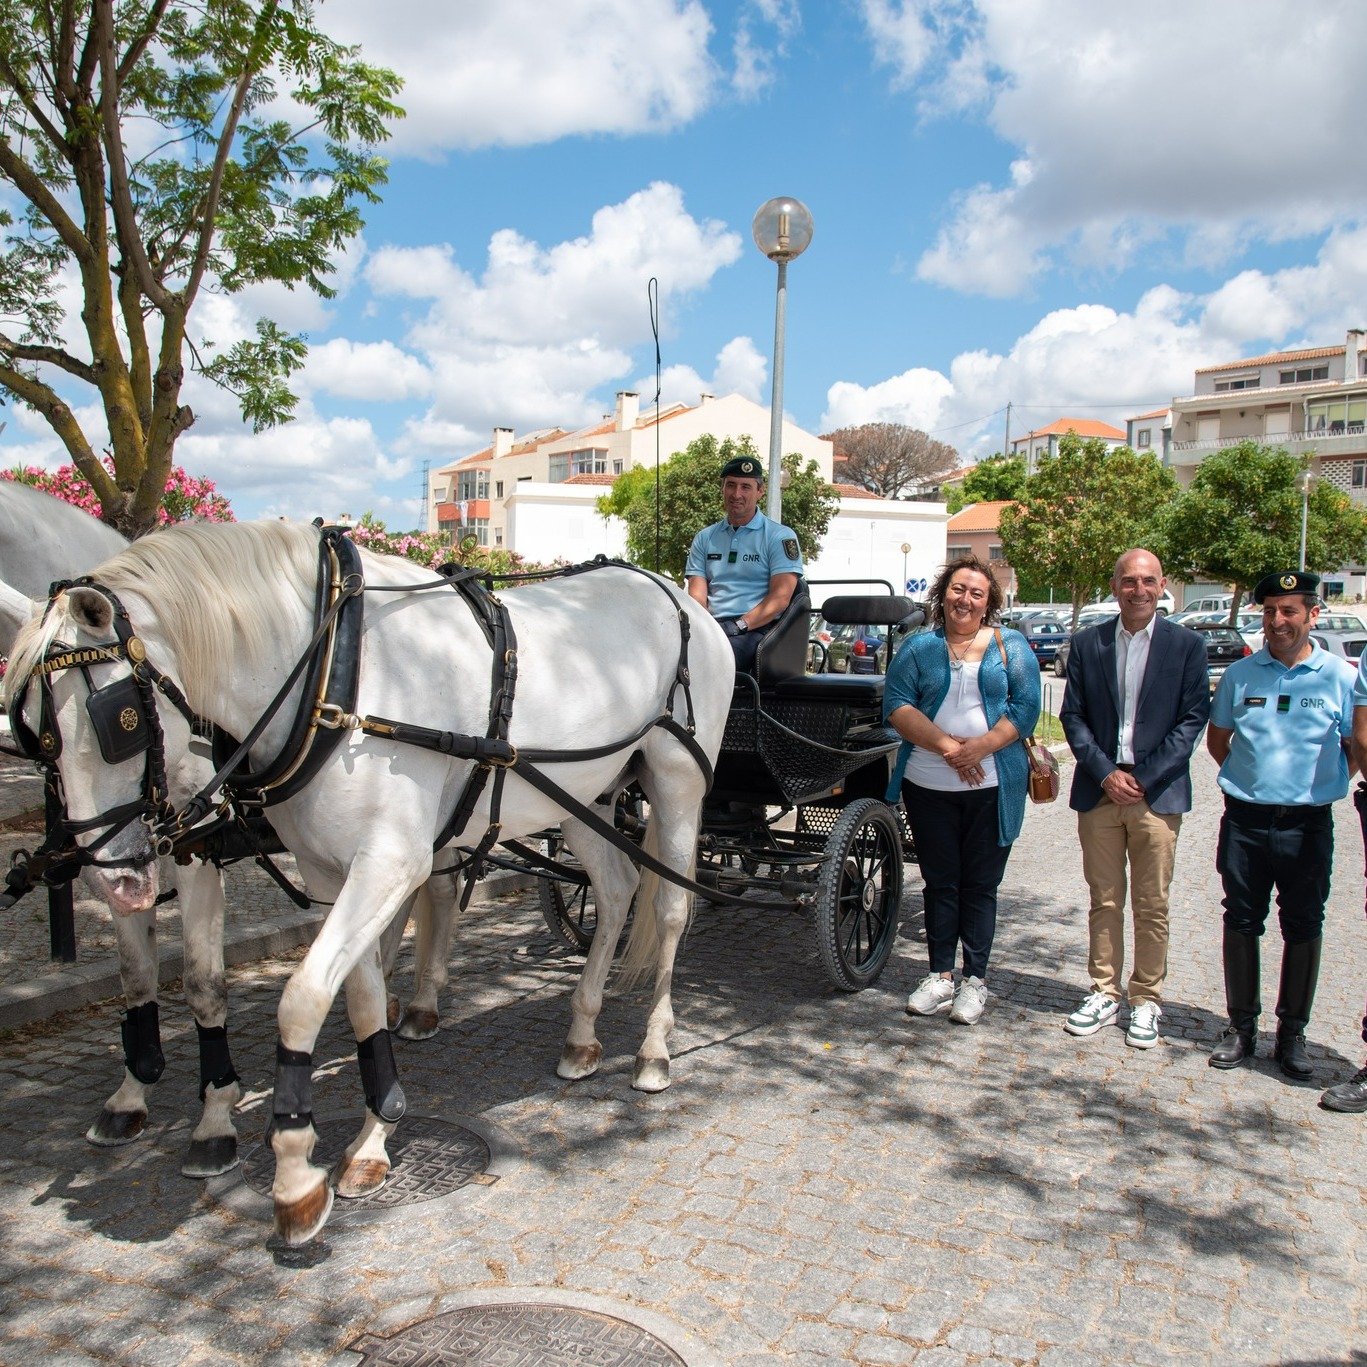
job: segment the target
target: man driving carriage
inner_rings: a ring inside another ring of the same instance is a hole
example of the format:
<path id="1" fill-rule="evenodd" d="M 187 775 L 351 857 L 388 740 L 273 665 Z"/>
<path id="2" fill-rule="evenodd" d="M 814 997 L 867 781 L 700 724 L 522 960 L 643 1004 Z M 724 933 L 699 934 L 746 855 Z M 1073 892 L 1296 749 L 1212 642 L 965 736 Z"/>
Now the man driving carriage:
<path id="1" fill-rule="evenodd" d="M 798 539 L 792 529 L 767 518 L 758 508 L 764 489 L 764 470 L 759 460 L 746 455 L 729 461 L 721 471 L 721 492 L 727 516 L 699 532 L 691 544 L 685 571 L 688 593 L 715 617 L 731 641 L 738 671 L 753 671 L 758 643 L 779 618 L 791 600 L 803 569 Z"/>

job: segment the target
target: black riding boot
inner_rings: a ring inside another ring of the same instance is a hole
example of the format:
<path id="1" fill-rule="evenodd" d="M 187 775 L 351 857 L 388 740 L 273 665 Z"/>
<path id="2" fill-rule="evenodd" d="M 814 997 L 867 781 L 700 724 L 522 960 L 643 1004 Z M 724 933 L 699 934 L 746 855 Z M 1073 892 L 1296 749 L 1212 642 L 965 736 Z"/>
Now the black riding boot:
<path id="1" fill-rule="evenodd" d="M 1225 1069 L 1235 1068 L 1255 1055 L 1257 1022 L 1261 1012 L 1259 942 L 1257 937 L 1241 934 L 1225 928 L 1223 936 L 1223 959 L 1229 1024 L 1208 1059 L 1209 1066 Z"/>
<path id="2" fill-rule="evenodd" d="M 1313 1076 L 1313 1068 L 1305 1049 L 1305 1029 L 1308 1023 L 1317 983 L 1322 947 L 1322 936 L 1313 940 L 1297 944 L 1284 944 L 1277 1009 L 1278 1025 L 1276 1036 L 1275 1055 L 1284 1074 L 1296 1080 L 1307 1080 Z"/>

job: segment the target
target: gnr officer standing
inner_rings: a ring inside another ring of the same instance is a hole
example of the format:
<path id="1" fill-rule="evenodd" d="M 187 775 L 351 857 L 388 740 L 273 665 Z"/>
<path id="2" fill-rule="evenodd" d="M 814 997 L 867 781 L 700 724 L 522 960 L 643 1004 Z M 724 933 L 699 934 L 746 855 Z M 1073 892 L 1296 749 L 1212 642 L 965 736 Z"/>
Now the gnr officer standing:
<path id="1" fill-rule="evenodd" d="M 1324 909 L 1329 894 L 1333 849 L 1333 803 L 1348 793 L 1355 671 L 1309 639 L 1319 613 L 1318 577 L 1305 571 L 1268 574 L 1255 587 L 1253 597 L 1263 608 L 1264 648 L 1230 666 L 1219 683 L 1212 705 L 1206 748 L 1221 766 L 1218 781 L 1226 797 L 1216 856 L 1224 888 L 1223 955 L 1229 1023 L 1208 1061 L 1212 1067 L 1232 1069 L 1255 1055 L 1260 1002 L 1259 943 L 1276 889 L 1283 944 L 1274 1053 L 1284 1074 L 1301 1081 L 1314 1075 L 1304 1044 L 1320 966 Z"/>

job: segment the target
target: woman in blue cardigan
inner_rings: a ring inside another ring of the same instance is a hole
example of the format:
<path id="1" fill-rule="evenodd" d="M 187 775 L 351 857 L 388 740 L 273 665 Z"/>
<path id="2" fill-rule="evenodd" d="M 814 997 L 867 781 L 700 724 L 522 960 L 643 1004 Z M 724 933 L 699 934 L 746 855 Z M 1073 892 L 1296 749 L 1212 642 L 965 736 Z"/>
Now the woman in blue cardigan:
<path id="1" fill-rule="evenodd" d="M 1030 734 L 1039 715 L 1041 694 L 1038 663 L 1021 633 L 993 626 L 1002 604 L 1002 593 L 989 567 L 970 555 L 948 563 L 931 588 L 927 607 L 933 630 L 911 637 L 895 655 L 885 685 L 884 717 L 903 739 L 887 794 L 888 802 L 903 799 L 924 882 L 925 920 L 931 970 L 908 999 L 908 1013 L 931 1016 L 949 1007 L 951 1021 L 971 1026 L 981 1017 L 987 998 L 985 978 L 995 930 L 998 886 L 1023 819 L 1030 764 L 1020 740 Z M 956 945 L 962 945 L 963 976 L 956 990 L 953 978 Z"/>

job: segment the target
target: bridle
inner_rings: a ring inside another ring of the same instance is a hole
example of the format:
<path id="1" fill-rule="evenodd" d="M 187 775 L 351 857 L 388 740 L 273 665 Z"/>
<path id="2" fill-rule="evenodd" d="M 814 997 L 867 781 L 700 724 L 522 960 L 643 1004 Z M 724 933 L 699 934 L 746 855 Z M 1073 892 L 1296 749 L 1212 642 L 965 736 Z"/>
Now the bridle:
<path id="1" fill-rule="evenodd" d="M 95 589 L 111 603 L 114 639 L 79 648 L 54 640 L 35 667 L 16 698 L 11 714 L 11 730 L 20 753 L 48 769 L 50 781 L 60 783 L 57 763 L 63 749 L 52 685 L 53 675 L 72 669 L 80 670 L 87 684 L 86 710 L 104 762 L 112 766 L 145 755 L 140 796 L 88 819 L 74 820 L 64 813 L 58 838 L 67 837 L 65 843 L 52 844 L 53 832 L 31 861 L 30 875 L 44 876 L 54 864 L 65 868 L 145 866 L 162 853 L 170 853 L 155 833 L 175 819 L 175 810 L 169 800 L 166 773 L 166 743 L 155 695 L 162 694 L 181 714 L 194 731 L 202 731 L 205 725 L 194 713 L 177 684 L 149 661 L 144 643 L 135 635 L 126 609 L 113 591 L 88 577 L 52 584 L 45 619 L 62 593 L 77 586 Z M 134 822 L 141 820 L 151 837 L 141 852 L 115 859 L 97 857 L 97 853 Z M 97 688 L 90 674 L 91 665 L 123 661 L 129 665 L 130 673 Z M 35 734 L 24 718 L 29 695 L 36 682 L 39 692 L 38 730 Z M 70 838 L 94 832 L 97 837 L 83 845 Z"/>

